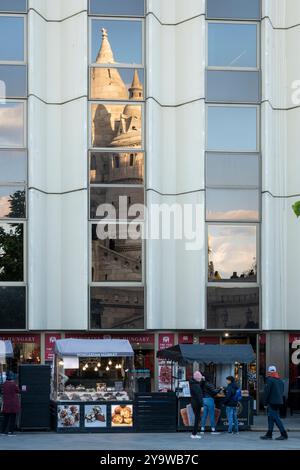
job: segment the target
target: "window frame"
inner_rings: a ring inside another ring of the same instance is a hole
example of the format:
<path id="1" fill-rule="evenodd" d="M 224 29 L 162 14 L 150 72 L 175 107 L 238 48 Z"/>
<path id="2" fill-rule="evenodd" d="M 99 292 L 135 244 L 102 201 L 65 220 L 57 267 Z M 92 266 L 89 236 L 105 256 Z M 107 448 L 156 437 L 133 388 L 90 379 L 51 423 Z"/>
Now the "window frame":
<path id="1" fill-rule="evenodd" d="M 261 135 L 260 128 L 261 116 L 261 112 L 260 105 L 254 104 L 227 103 L 206 103 L 206 109 L 205 126 L 206 130 L 205 135 L 205 146 L 206 152 L 219 153 L 223 152 L 224 153 L 260 153 L 260 143 Z M 252 150 L 238 149 L 240 148 L 232 149 L 221 149 L 223 150 L 218 149 L 208 148 L 208 112 L 209 108 L 214 108 L 220 107 L 223 108 L 228 108 L 232 107 L 245 109 L 246 108 L 256 108 L 256 148 Z"/>
<path id="2" fill-rule="evenodd" d="M 28 59 L 27 30 L 27 14 L 21 14 L 17 13 L 15 14 L 4 12 L 6 13 L 0 13 L 0 20 L 2 16 L 3 17 L 9 17 L 14 18 L 18 17 L 23 18 L 24 29 L 23 42 L 24 40 L 23 49 L 24 53 L 24 57 L 22 61 L 18 60 L 19 61 L 11 60 L 0 60 L 0 64 L 3 65 L 27 65 Z"/>
<path id="3" fill-rule="evenodd" d="M 23 286 L 27 287 L 27 280 L 28 276 L 27 271 L 27 240 L 28 242 L 27 235 L 27 227 L 26 220 L 22 219 L 2 219 L 4 218 L 0 219 L 0 225 L 5 224 L 22 224 L 23 226 L 23 281 L 0 281 L 0 286 L 9 286 L 13 287 L 18 286 Z"/>
<path id="4" fill-rule="evenodd" d="M 206 189 L 209 191 L 225 191 L 223 192 L 230 191 L 233 193 L 239 191 L 252 191 L 257 193 L 258 201 L 258 216 L 257 220 L 255 219 L 251 220 L 245 219 L 241 219 L 233 220 L 224 218 L 216 219 L 208 219 L 208 200 L 207 191 L 205 191 L 205 222 L 209 224 L 216 221 L 226 223 L 226 222 L 245 223 L 260 223 L 262 219 L 262 212 L 261 191 L 257 188 L 242 187 L 238 188 L 234 187 L 235 188 L 225 187 L 227 188 L 219 187 L 207 187 Z"/>
<path id="5" fill-rule="evenodd" d="M 5 328 L 1 329 L 1 332 L 5 333 L 6 332 L 24 332 L 28 330 L 28 317 L 29 313 L 28 302 L 28 285 L 26 284 L 23 285 L 17 284 L 8 283 L 4 285 L 0 284 L 0 287 L 21 287 L 25 288 L 25 326 L 23 329 L 17 328 L 19 329 L 15 329 L 9 328 L 10 329 Z"/>
<path id="6" fill-rule="evenodd" d="M 231 17 L 227 17 L 223 19 L 225 20 L 234 21 L 260 21 L 262 17 L 262 4 L 261 0 L 259 2 L 259 18 L 249 18 Z M 208 14 L 208 0 L 206 3 L 205 12 L 206 20 L 215 20 L 213 19 L 219 20 L 224 18 L 218 17 L 210 16 Z"/>
<path id="7" fill-rule="evenodd" d="M 259 287 L 261 282 L 261 222 L 246 222 L 238 221 L 235 223 L 231 221 L 214 221 L 205 222 L 205 249 L 207 254 L 206 256 L 205 271 L 206 287 L 212 286 L 223 287 L 251 286 L 255 286 Z M 208 243 L 209 227 L 212 226 L 231 226 L 236 227 L 247 226 L 256 227 L 256 248 L 255 252 L 256 256 L 256 261 L 257 269 L 256 280 L 251 282 L 243 281 L 238 281 L 234 282 L 230 279 L 222 279 L 218 281 L 209 281 L 208 276 L 208 265 L 209 259 L 208 250 L 209 248 Z"/>
<path id="8" fill-rule="evenodd" d="M 101 19 L 104 21 L 124 21 L 141 22 L 141 64 L 129 64 L 121 62 L 117 62 L 113 67 L 111 65 L 113 64 L 101 64 L 101 66 L 105 68 L 141 68 L 145 69 L 145 22 L 144 18 L 136 17 L 130 17 L 108 16 L 104 16 L 102 15 L 96 16 L 93 15 L 88 17 L 88 64 L 89 68 L 97 66 L 97 63 L 92 61 L 92 39 L 93 25 L 92 27 L 93 20 L 101 21 Z"/>
<path id="9" fill-rule="evenodd" d="M 89 74 L 88 79 L 89 92 L 88 96 L 89 102 L 108 101 L 102 98 L 92 98 L 91 93 L 92 89 L 91 84 L 91 80 L 92 70 L 97 68 L 110 69 L 115 69 L 119 71 L 123 69 L 125 70 L 128 69 L 132 70 L 134 73 L 134 70 L 141 71 L 144 73 L 143 87 L 144 95 L 143 99 L 139 100 L 140 101 L 129 100 L 129 97 L 128 100 L 130 102 L 138 102 L 145 103 L 146 89 L 146 83 L 145 68 L 142 66 L 133 67 L 128 67 L 123 65 L 119 66 L 107 66 L 110 64 L 91 64 L 89 65 L 88 76 Z M 112 98 L 108 99 L 116 103 L 124 101 L 125 100 L 117 100 L 119 99 L 113 100 Z"/>
<path id="10" fill-rule="evenodd" d="M 144 185 L 133 185 L 123 184 L 125 185 L 119 184 L 120 185 L 112 184 L 97 184 L 95 185 L 89 185 L 89 189 L 88 191 L 89 195 L 88 200 L 88 209 L 89 211 L 88 216 L 88 220 L 93 223 L 97 222 L 101 222 L 103 219 L 92 218 L 91 215 L 91 189 L 96 188 L 114 189 L 115 188 L 120 189 L 124 189 L 125 192 L 127 188 L 128 189 L 138 189 L 143 190 L 144 204 L 145 207 L 145 203 L 146 193 Z M 116 220 L 112 219 L 105 219 L 107 223 L 119 223 L 117 222 L 124 223 L 130 223 L 135 221 L 135 218 L 131 218 L 121 219 L 117 218 Z M 144 215 L 142 219 L 141 218 L 140 223 L 144 223 L 145 219 L 145 212 L 144 210 Z M 123 195 L 126 197 L 126 194 Z"/>
<path id="11" fill-rule="evenodd" d="M 22 145 L 14 145 L 10 146 L 4 145 L 3 147 L 0 143 L 0 149 L 3 150 L 20 150 L 22 149 L 28 151 L 27 148 L 27 104 L 28 100 L 26 99 L 6 99 L 4 103 L 4 104 L 11 103 L 22 103 L 23 105 L 23 124 L 24 122 L 23 131 L 23 141 Z M 0 100 L 0 104 L 2 104 L 1 102 Z"/>
<path id="12" fill-rule="evenodd" d="M 24 210 L 24 217 L 14 218 L 6 216 L 7 217 L 0 217 L 0 225 L 2 221 L 12 222 L 16 220 L 25 221 L 27 220 L 27 216 L 28 198 L 28 187 L 27 182 L 25 183 L 15 183 L 3 184 L 1 181 L 0 185 L 0 189 L 4 187 L 7 188 L 15 188 L 19 187 L 24 189 L 25 194 L 24 205 L 25 205 Z"/>
<path id="13" fill-rule="evenodd" d="M 145 224 L 143 221 L 139 222 L 131 221 L 120 221 L 113 222 L 105 221 L 99 220 L 101 221 L 89 221 L 89 288 L 92 287 L 144 287 L 145 290 L 145 241 L 143 235 L 145 228 Z M 97 224 L 106 225 L 111 225 L 115 224 L 116 226 L 121 225 L 130 225 L 131 222 L 137 225 L 141 225 L 142 229 L 141 242 L 141 260 L 142 264 L 141 275 L 141 281 L 93 281 L 92 278 L 92 225 L 99 225 Z"/>
<path id="14" fill-rule="evenodd" d="M 28 12 L 28 0 L 25 0 L 25 9 L 23 10 L 1 10 L 1 3 L 0 6 L 0 13 L 16 14 L 27 14 Z"/>
<path id="15" fill-rule="evenodd" d="M 207 66 L 205 73 L 205 102 L 208 104 L 212 103 L 221 104 L 237 104 L 259 105 L 261 104 L 262 96 L 261 90 L 262 88 L 262 79 L 261 70 L 240 70 L 209 68 Z M 248 74 L 246 73 L 257 74 L 258 76 L 258 99 L 257 101 L 245 99 L 239 101 L 237 100 L 233 101 L 232 99 L 208 99 L 208 94 L 209 72 L 235 72 L 243 74 L 243 73 Z"/>
<path id="16" fill-rule="evenodd" d="M 261 47 L 260 49 L 261 40 L 260 21 L 255 21 L 247 20 L 243 21 L 239 20 L 238 21 L 230 20 L 212 20 L 208 19 L 206 22 L 206 70 L 219 70 L 227 71 L 225 70 L 238 71 L 260 71 L 261 67 Z M 256 67 L 234 67 L 214 65 L 214 66 L 208 64 L 209 56 L 209 24 L 216 24 L 247 25 L 247 24 L 251 25 L 256 24 Z"/>
<path id="17" fill-rule="evenodd" d="M 109 16 L 107 13 L 107 16 L 113 17 L 130 18 L 145 18 L 147 9 L 147 1 L 145 0 L 143 0 L 144 6 L 144 15 L 140 16 L 141 15 L 127 14 L 115 14 L 115 15 L 110 13 Z M 105 17 L 106 15 L 105 13 L 97 13 L 91 12 L 91 0 L 88 0 L 88 15 L 91 16 L 101 16 Z"/>
<path id="18" fill-rule="evenodd" d="M 20 181 L 18 180 L 14 181 L 10 180 L 5 180 L 0 178 L 0 186 L 16 186 L 20 185 L 25 186 L 27 191 L 28 181 L 28 150 L 25 148 L 1 148 L 0 151 L 0 156 L 1 158 L 1 153 L 7 151 L 8 153 L 11 152 L 17 152 L 24 155 L 25 159 L 25 177 L 24 181 Z M 1 163 L 1 159 L 0 157 L 0 161 Z"/>

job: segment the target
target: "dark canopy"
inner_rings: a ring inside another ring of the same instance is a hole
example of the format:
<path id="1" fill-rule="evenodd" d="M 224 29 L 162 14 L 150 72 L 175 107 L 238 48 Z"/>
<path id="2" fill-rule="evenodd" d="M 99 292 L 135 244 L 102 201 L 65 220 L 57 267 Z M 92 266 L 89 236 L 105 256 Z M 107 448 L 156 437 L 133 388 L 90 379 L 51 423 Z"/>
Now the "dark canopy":
<path id="1" fill-rule="evenodd" d="M 160 351 L 156 354 L 158 358 L 164 359 L 176 362 L 180 364 L 196 362 L 206 363 L 229 364 L 236 362 L 245 363 L 249 363 L 255 361 L 255 355 L 251 345 L 211 345 L 189 344 L 179 344 L 179 345 Z"/>

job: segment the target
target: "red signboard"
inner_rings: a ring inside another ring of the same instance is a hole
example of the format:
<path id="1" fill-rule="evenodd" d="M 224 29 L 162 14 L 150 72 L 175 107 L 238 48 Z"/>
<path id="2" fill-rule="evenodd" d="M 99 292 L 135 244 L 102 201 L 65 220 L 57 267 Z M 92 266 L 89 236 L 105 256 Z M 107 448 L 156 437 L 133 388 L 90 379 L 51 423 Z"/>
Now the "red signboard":
<path id="1" fill-rule="evenodd" d="M 127 339 L 131 343 L 150 344 L 154 344 L 154 334 L 145 334 L 141 333 L 131 334 L 111 334 L 91 333 L 66 333 L 65 338 L 86 339 Z"/>
<path id="2" fill-rule="evenodd" d="M 199 344 L 205 345 L 208 344 L 220 344 L 220 338 L 218 337 L 206 336 L 202 336 L 200 337 L 199 338 Z"/>
<path id="3" fill-rule="evenodd" d="M 9 340 L 14 344 L 18 344 L 31 343 L 40 344 L 40 335 L 38 334 L 3 334 L 0 336 L 0 340 Z"/>
<path id="4" fill-rule="evenodd" d="M 175 335 L 172 333 L 160 333 L 158 339 L 158 349 L 161 350 L 166 349 L 170 347 L 174 346 L 175 339 Z"/>
<path id="5" fill-rule="evenodd" d="M 289 337 L 289 342 L 292 343 L 295 341 L 300 340 L 300 333 L 296 334 L 290 334 Z"/>
<path id="6" fill-rule="evenodd" d="M 61 334 L 57 333 L 46 333 L 45 336 L 45 361 L 52 361 L 54 356 L 54 348 L 56 340 L 61 339 Z"/>
<path id="7" fill-rule="evenodd" d="M 178 343 L 181 344 L 193 344 L 193 334 L 186 333 L 182 333 L 178 335 Z"/>

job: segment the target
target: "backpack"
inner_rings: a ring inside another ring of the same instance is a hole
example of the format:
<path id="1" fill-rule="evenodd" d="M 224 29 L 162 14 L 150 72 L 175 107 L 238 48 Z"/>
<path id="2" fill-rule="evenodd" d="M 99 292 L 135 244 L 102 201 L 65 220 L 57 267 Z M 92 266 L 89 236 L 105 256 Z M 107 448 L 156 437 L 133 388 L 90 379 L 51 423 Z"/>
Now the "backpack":
<path id="1" fill-rule="evenodd" d="M 236 391 L 235 395 L 231 398 L 235 401 L 238 402 L 242 400 L 242 394 L 240 389 L 238 388 Z"/>

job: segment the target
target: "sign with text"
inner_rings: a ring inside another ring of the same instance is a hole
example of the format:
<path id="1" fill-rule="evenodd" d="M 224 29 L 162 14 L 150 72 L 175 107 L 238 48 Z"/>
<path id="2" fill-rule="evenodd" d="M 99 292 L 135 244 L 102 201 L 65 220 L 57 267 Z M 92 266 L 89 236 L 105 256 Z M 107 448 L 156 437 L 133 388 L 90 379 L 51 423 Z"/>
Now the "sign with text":
<path id="1" fill-rule="evenodd" d="M 292 352 L 291 356 L 291 360 L 292 364 L 296 366 L 300 365 L 300 334 L 290 334 L 289 339 L 289 341 L 291 345 Z"/>
<path id="2" fill-rule="evenodd" d="M 182 333 L 178 335 L 178 343 L 181 344 L 193 344 L 193 334 L 187 333 Z"/>
<path id="3" fill-rule="evenodd" d="M 28 334 L 4 334 L 0 336 L 0 340 L 7 341 L 5 340 L 10 340 L 14 345 L 19 344 L 31 343 L 40 344 L 40 335 L 38 334 L 32 334 L 34 335 Z"/>
<path id="4" fill-rule="evenodd" d="M 172 389 L 172 368 L 171 363 L 166 361 L 162 359 L 158 359 L 158 385 L 159 391 L 165 392 Z M 174 346 L 175 341 L 175 337 L 174 333 L 160 333 L 158 337 L 158 349 L 161 350 Z"/>
<path id="5" fill-rule="evenodd" d="M 170 347 L 174 346 L 175 337 L 174 333 L 160 333 L 158 337 L 158 349 L 161 350 L 166 349 Z"/>
<path id="6" fill-rule="evenodd" d="M 54 348 L 56 340 L 61 339 L 61 334 L 57 333 L 46 333 L 45 336 L 45 361 L 52 361 L 54 356 Z"/>

